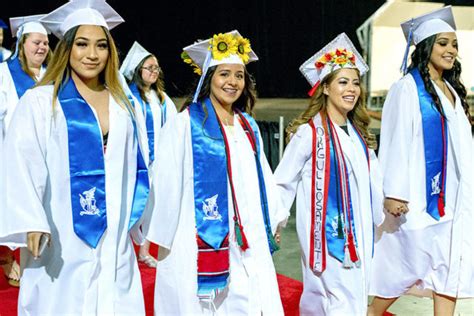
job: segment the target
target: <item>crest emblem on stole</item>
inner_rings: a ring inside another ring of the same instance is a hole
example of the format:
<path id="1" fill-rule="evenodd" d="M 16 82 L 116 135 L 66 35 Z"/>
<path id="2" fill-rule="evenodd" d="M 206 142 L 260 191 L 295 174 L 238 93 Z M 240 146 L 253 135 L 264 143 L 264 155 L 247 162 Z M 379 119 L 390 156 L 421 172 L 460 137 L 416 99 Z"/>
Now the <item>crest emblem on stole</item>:
<path id="1" fill-rule="evenodd" d="M 92 189 L 83 192 L 84 196 L 80 194 L 79 193 L 80 199 L 80 203 L 83 210 L 80 213 L 81 216 L 86 215 L 99 215 L 99 210 L 96 206 L 95 194 L 96 188 L 97 187 L 93 187 Z"/>
<path id="2" fill-rule="evenodd" d="M 222 221 L 222 217 L 218 210 L 217 200 L 218 196 L 218 194 L 206 199 L 203 203 L 204 220 L 217 220 Z"/>

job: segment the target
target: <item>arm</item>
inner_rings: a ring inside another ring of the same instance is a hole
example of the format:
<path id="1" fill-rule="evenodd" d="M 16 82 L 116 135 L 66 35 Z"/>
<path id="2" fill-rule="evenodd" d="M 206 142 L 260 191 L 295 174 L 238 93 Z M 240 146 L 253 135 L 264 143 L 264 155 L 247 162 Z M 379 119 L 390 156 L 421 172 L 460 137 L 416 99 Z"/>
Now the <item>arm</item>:
<path id="1" fill-rule="evenodd" d="M 391 87 L 383 107 L 379 158 L 382 172 L 384 176 L 383 185 L 383 189 L 386 199 L 384 205 L 388 212 L 396 216 L 408 211 L 407 204 L 410 199 L 410 175 L 409 170 L 410 150 L 413 138 L 413 112 L 419 107 L 416 87 L 412 81 L 411 77 L 406 76 Z"/>
<path id="2" fill-rule="evenodd" d="M 158 152 L 155 156 L 155 162 L 152 171 L 152 193 L 153 205 L 149 205 L 151 208 L 151 215 L 149 223 L 143 223 L 143 228 L 147 239 L 165 248 L 170 249 L 173 243 L 177 228 L 181 211 L 181 207 L 184 191 L 185 177 L 189 176 L 184 173 L 186 154 L 185 148 L 188 144 L 190 131 L 189 128 L 190 125 L 188 113 L 186 111 L 165 125 L 160 135 L 158 146 Z"/>
<path id="3" fill-rule="evenodd" d="M 301 180 L 303 167 L 308 159 L 311 159 L 312 143 L 311 130 L 308 124 L 304 124 L 298 128 L 297 132 L 291 139 L 285 150 L 284 154 L 275 172 L 275 179 L 277 187 L 277 195 L 279 206 L 289 214 L 289 211 L 295 198 L 298 184 Z"/>
<path id="4" fill-rule="evenodd" d="M 43 205 L 43 199 L 47 184 L 48 173 L 46 161 L 46 144 L 47 116 L 45 108 L 51 108 L 50 98 L 40 97 L 31 89 L 21 99 L 14 114 L 5 140 L 4 163 L 4 175 L 5 187 L 1 190 L 4 195 L 1 200 L 6 203 L 5 212 L 8 212 L 8 216 L 2 216 L 0 223 L 0 242 L 12 248 L 27 246 L 27 233 L 29 250 L 37 249 L 41 233 L 50 233 L 50 229 Z"/>

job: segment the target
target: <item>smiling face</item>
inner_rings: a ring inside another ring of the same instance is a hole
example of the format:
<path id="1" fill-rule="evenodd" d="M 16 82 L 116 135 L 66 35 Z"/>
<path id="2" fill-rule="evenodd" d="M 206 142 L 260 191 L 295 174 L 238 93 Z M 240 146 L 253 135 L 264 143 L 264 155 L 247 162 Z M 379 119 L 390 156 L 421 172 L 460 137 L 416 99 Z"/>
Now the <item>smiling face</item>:
<path id="1" fill-rule="evenodd" d="M 100 26 L 87 25 L 83 25 L 78 28 L 75 36 L 69 59 L 70 65 L 75 74 L 83 81 L 85 82 L 98 79 L 99 75 L 104 69 L 107 63 L 109 55 L 109 48 L 106 34 Z"/>
<path id="2" fill-rule="evenodd" d="M 40 33 L 29 33 L 25 34 L 25 38 L 23 44 L 23 50 L 26 60 L 28 67 L 37 68 L 41 66 L 45 60 L 48 54 L 49 50 L 49 41 L 47 35 Z"/>
<path id="3" fill-rule="evenodd" d="M 360 80 L 358 72 L 356 69 L 349 69 L 345 68 L 338 71 L 331 82 L 324 84 L 323 92 L 327 97 L 327 111 L 330 117 L 339 124 L 345 122 L 347 118 L 347 114 L 353 109 L 357 102 L 361 93 Z"/>
<path id="4" fill-rule="evenodd" d="M 215 106 L 219 105 L 227 109 L 231 108 L 234 102 L 238 100 L 242 93 L 245 86 L 245 70 L 244 65 L 238 64 L 220 64 L 216 69 L 211 80 L 210 91 L 210 97 L 212 102 Z"/>
<path id="5" fill-rule="evenodd" d="M 448 33 L 443 33 L 437 34 L 435 42 L 432 49 L 430 58 L 428 66 L 432 71 L 434 70 L 441 74 L 445 70 L 449 70 L 453 67 L 456 57 L 458 53 L 458 46 L 456 34 L 453 32 Z"/>

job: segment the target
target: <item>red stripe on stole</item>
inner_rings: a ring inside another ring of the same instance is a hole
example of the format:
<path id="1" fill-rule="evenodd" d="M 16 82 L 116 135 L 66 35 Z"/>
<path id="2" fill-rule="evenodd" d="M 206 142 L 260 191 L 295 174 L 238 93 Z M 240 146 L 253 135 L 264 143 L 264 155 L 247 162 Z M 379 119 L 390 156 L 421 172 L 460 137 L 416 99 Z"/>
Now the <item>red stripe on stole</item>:
<path id="1" fill-rule="evenodd" d="M 220 249 L 216 250 L 211 247 L 206 243 L 197 235 L 198 251 L 198 273 L 216 273 L 223 272 L 229 270 L 229 248 L 228 235 L 225 239 L 222 244 Z"/>

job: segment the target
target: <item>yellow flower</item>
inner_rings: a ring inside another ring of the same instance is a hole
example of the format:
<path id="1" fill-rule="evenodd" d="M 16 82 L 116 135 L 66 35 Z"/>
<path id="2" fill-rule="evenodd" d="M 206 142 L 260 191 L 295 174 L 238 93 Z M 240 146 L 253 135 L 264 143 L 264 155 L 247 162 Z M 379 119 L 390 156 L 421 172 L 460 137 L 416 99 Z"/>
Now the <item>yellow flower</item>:
<path id="1" fill-rule="evenodd" d="M 342 65 L 346 63 L 347 61 L 347 60 L 346 56 L 339 56 L 341 57 L 337 57 L 334 62 L 339 65 Z"/>
<path id="2" fill-rule="evenodd" d="M 250 41 L 247 39 L 240 36 L 236 39 L 237 47 L 237 53 L 244 63 L 245 64 L 247 64 L 249 59 L 249 53 L 251 52 Z"/>
<path id="3" fill-rule="evenodd" d="M 221 60 L 226 57 L 237 52 L 237 46 L 233 35 L 228 33 L 226 34 L 219 33 L 218 35 L 214 35 L 211 40 L 212 54 L 213 58 L 217 60 Z"/>

